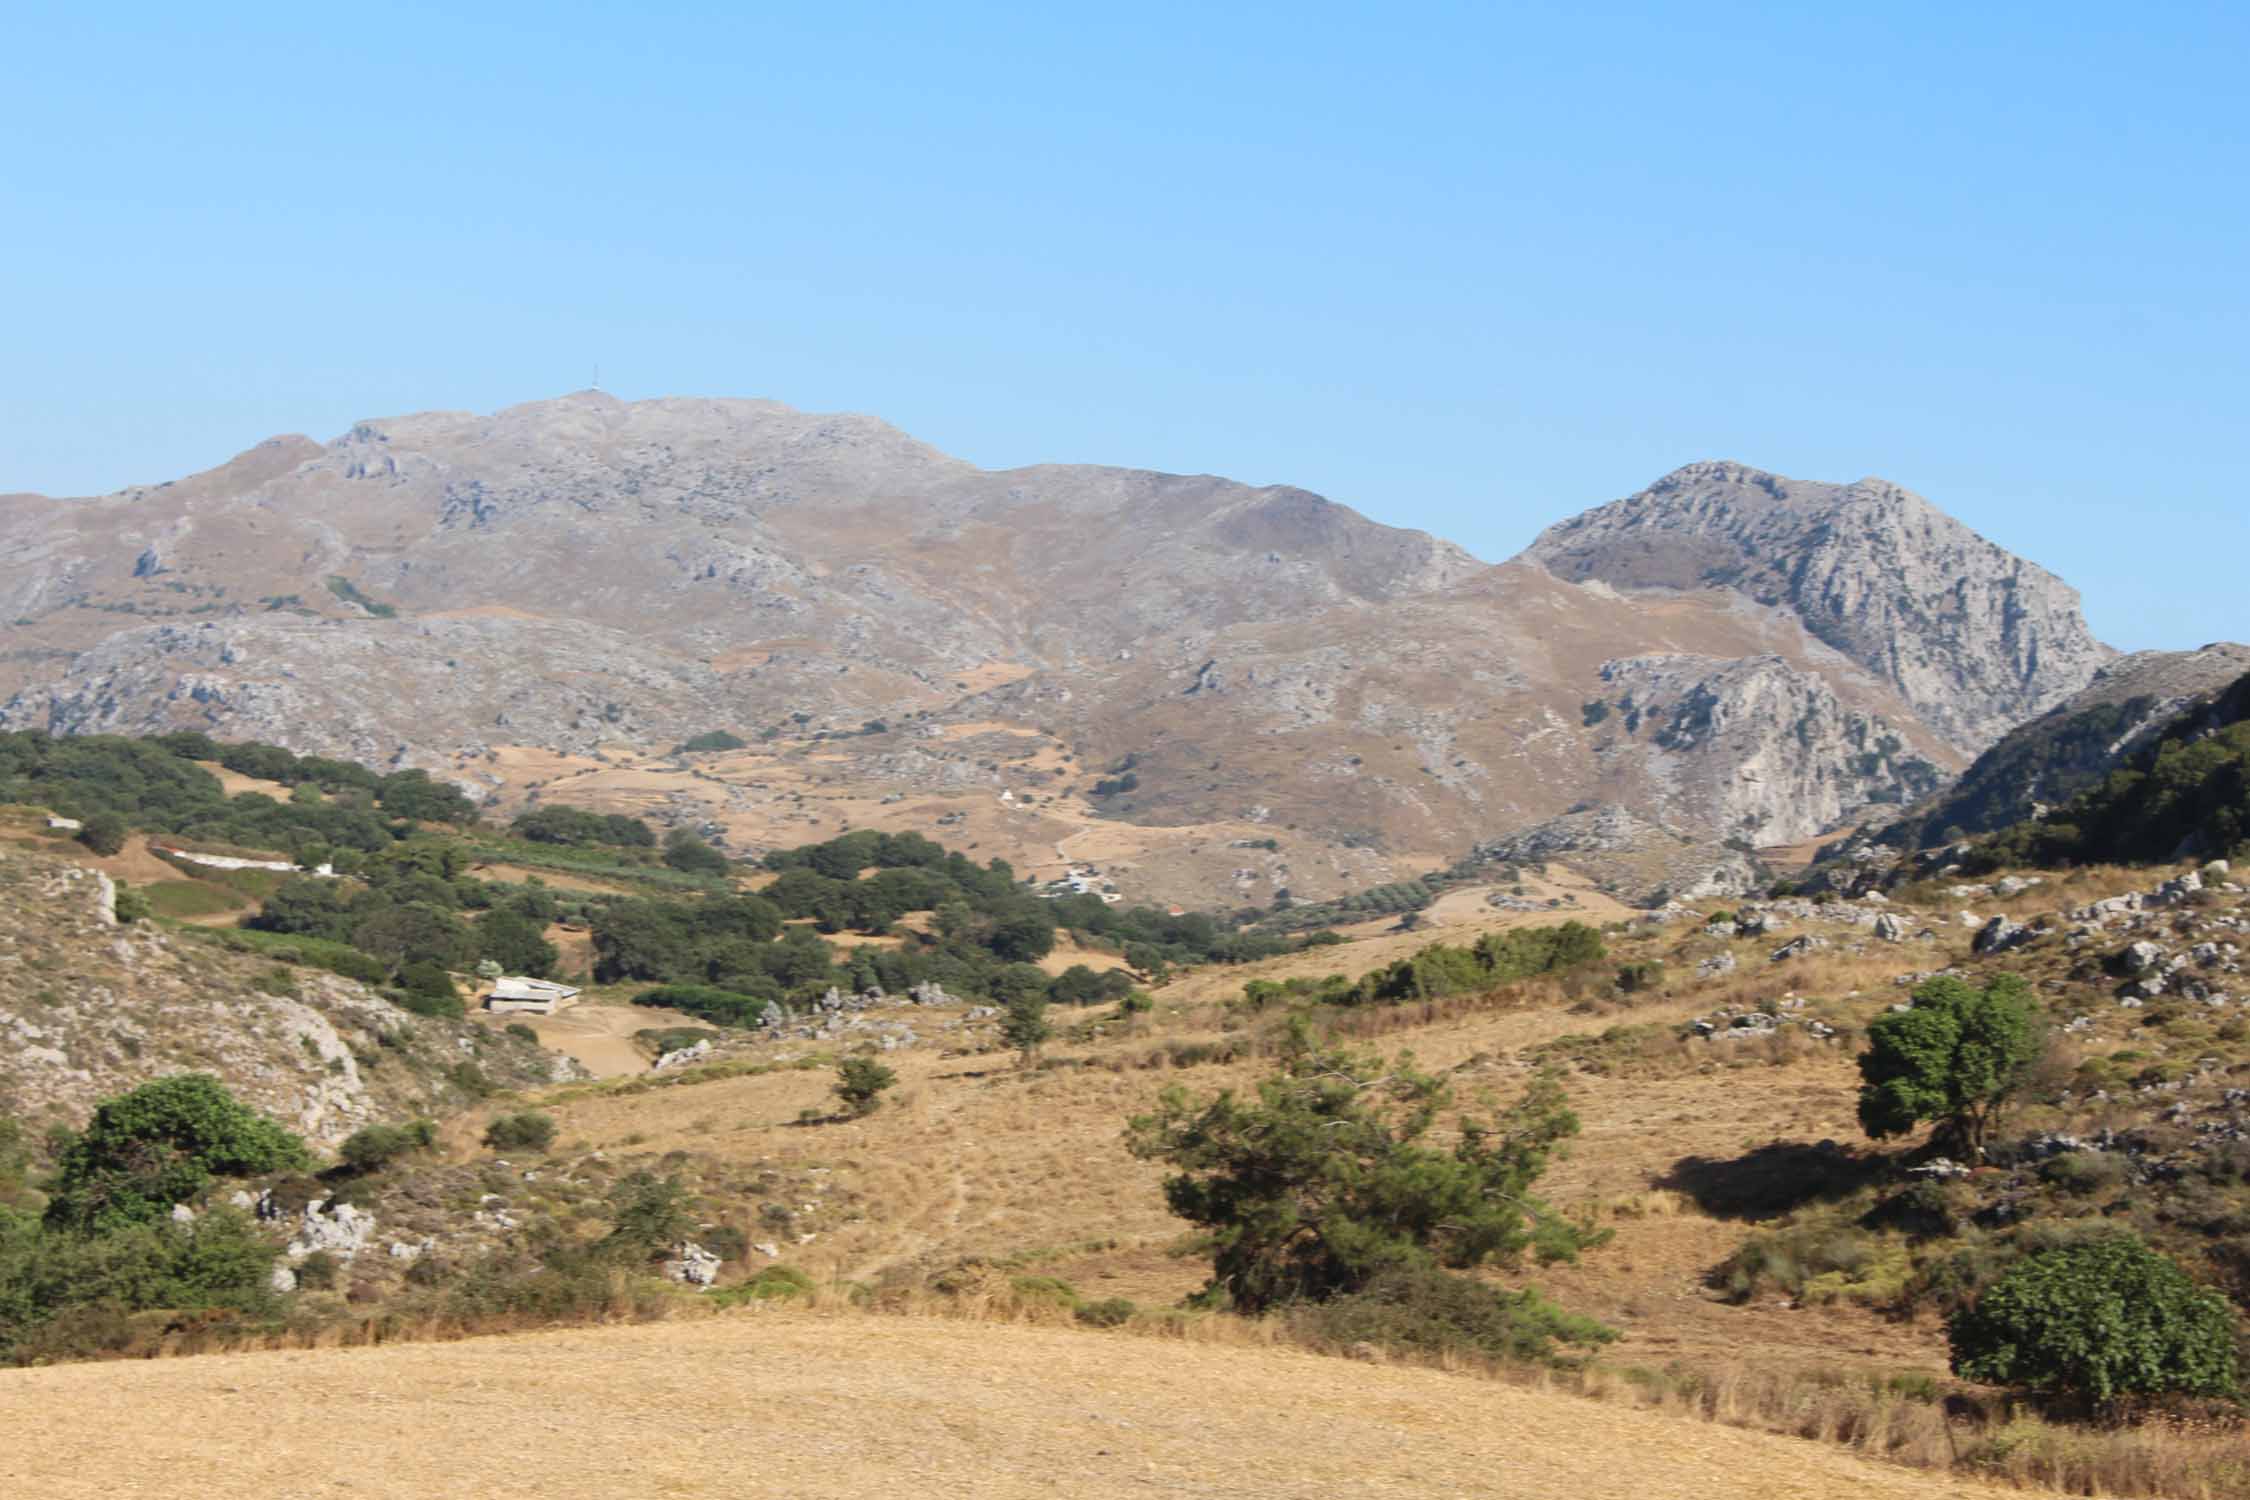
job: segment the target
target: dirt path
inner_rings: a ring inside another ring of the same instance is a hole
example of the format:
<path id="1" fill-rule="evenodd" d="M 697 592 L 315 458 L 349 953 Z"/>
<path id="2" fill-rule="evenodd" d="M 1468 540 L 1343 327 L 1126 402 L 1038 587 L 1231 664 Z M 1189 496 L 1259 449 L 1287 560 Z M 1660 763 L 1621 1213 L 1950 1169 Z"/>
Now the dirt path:
<path id="1" fill-rule="evenodd" d="M 541 1497 L 548 1500 L 617 1500 L 621 1497 L 1100 1497 L 1569 1496 L 1576 1500 L 1916 1500 L 1994 1493 L 1861 1461 L 1837 1449 L 1427 1371 L 1347 1362 L 1278 1349 L 1210 1346 L 1103 1333 L 901 1319 L 744 1312 L 696 1323 L 516 1336 L 455 1343 L 0 1371 L 0 1493 L 53 1500 L 122 1496 Z"/>

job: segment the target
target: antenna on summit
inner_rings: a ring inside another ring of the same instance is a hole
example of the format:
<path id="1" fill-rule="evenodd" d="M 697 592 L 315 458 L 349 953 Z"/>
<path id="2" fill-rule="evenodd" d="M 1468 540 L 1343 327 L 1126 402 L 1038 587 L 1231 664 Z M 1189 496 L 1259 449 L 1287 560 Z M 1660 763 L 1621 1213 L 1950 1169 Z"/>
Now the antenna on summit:
<path id="1" fill-rule="evenodd" d="M 599 366 L 597 361 L 593 369 L 592 389 L 597 391 L 601 389 L 599 377 Z"/>

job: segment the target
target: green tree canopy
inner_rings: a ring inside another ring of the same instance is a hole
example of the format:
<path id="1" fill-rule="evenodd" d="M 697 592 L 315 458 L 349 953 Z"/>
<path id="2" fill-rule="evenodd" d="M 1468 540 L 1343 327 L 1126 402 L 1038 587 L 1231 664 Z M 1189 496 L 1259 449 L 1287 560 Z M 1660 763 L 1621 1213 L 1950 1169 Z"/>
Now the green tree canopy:
<path id="1" fill-rule="evenodd" d="M 93 813 L 85 818 L 77 836 L 80 842 L 93 853 L 103 856 L 115 855 L 123 850 L 129 833 L 129 827 L 125 818 L 116 812 L 106 810 Z"/>
<path id="2" fill-rule="evenodd" d="M 1402 1056 L 1394 1062 L 1317 1044 L 1301 1021 L 1290 1030 L 1279 1072 L 1259 1084 L 1254 1101 L 1227 1090 L 1208 1100 L 1167 1089 L 1156 1113 L 1132 1120 L 1126 1137 L 1133 1154 L 1180 1168 L 1164 1185 L 1172 1211 L 1203 1229 L 1214 1271 L 1205 1295 L 1221 1293 L 1245 1311 L 1356 1292 L 1387 1272 L 1511 1261 L 1529 1246 L 1542 1261 L 1571 1258 L 1595 1239 L 1555 1215 L 1529 1192 L 1557 1146 L 1579 1128 L 1557 1081 L 1544 1075 L 1493 1125 L 1457 1118 L 1458 1143 L 1449 1151 L 1421 1143 L 1454 1103 L 1446 1086 Z"/>
<path id="3" fill-rule="evenodd" d="M 2195 1285 L 2177 1265 L 2130 1234 L 2114 1234 L 2084 1243 L 2036 1252 L 2013 1265 L 1974 1303 L 1955 1313 L 1947 1323 L 1952 1369 L 1963 1378 L 2083 1396 L 2099 1403 L 2134 1394 L 2226 1395 L 2236 1390 L 2235 1319 L 2225 1296 Z"/>
<path id="4" fill-rule="evenodd" d="M 196 1198 L 215 1176 L 243 1176 L 306 1167 L 311 1156 L 299 1138 L 238 1102 L 216 1078 L 202 1074 L 182 1074 L 158 1079 L 99 1106 L 87 1128 L 62 1154 L 55 1192 L 46 1213 L 56 1227 L 103 1230 L 162 1217 L 174 1205 Z"/>
<path id="5" fill-rule="evenodd" d="M 2044 1045 L 2029 985 L 2018 976 L 2003 974 L 1980 989 L 1957 976 L 1938 976 L 1915 988 L 1909 1009 L 1883 1014 L 1869 1026 L 1868 1047 L 1860 1058 L 1859 1119 L 1866 1132 L 1877 1139 L 1907 1133 L 1924 1121 L 1935 1121 L 1941 1142 L 1973 1158 L 1980 1157 L 1994 1121 Z"/>
<path id="6" fill-rule="evenodd" d="M 686 873 L 704 875 L 724 875 L 729 868 L 729 862 L 723 853 L 685 829 L 675 829 L 665 839 L 662 858 L 669 867 Z"/>
<path id="7" fill-rule="evenodd" d="M 480 958 L 496 963 L 507 973 L 543 978 L 550 974 L 559 957 L 557 948 L 544 937 L 544 925 L 516 911 L 497 909 L 479 918 L 474 927 L 474 947 Z"/>

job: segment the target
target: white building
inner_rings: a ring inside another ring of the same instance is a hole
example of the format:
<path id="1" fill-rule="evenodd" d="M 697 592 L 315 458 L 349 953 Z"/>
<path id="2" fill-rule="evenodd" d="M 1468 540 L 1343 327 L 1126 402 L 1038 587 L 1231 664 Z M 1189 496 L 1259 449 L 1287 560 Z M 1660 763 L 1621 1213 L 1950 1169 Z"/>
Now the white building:
<path id="1" fill-rule="evenodd" d="M 578 988 L 554 982 L 519 976 L 506 976 L 495 981 L 493 990 L 484 999 L 485 1008 L 494 1012 L 552 1014 L 558 1002 L 578 996 Z"/>
<path id="2" fill-rule="evenodd" d="M 65 832 L 79 832 L 83 827 L 81 820 L 55 815 L 49 815 L 46 826 L 52 831 Z"/>

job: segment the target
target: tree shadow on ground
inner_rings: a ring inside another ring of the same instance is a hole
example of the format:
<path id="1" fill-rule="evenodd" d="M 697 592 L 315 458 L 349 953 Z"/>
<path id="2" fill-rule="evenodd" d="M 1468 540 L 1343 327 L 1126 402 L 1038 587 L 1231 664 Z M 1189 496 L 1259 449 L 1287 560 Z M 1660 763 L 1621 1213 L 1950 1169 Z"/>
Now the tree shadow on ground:
<path id="1" fill-rule="evenodd" d="M 1680 1158 L 1655 1186 L 1686 1194 L 1702 1211 L 1720 1218 L 1751 1220 L 1771 1218 L 1815 1202 L 1832 1202 L 1845 1198 L 1883 1177 L 1890 1166 L 1886 1155 L 1851 1150 L 1826 1141 L 1818 1143 L 1774 1142 L 1729 1160 L 1692 1156 Z"/>

